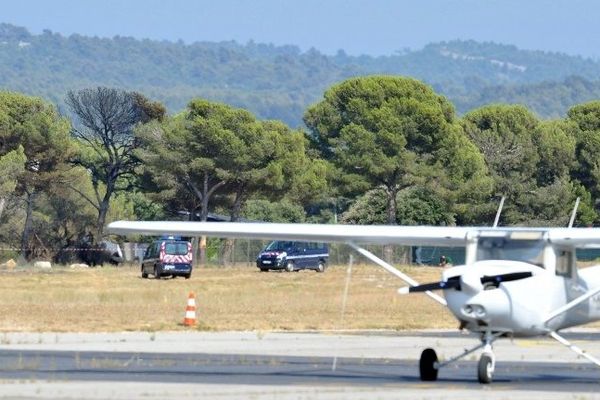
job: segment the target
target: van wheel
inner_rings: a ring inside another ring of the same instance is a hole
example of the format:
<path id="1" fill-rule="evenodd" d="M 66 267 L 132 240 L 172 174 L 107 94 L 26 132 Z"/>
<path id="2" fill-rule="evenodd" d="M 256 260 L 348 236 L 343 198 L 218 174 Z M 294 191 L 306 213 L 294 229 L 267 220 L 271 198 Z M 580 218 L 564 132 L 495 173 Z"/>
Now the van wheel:
<path id="1" fill-rule="evenodd" d="M 288 261 L 285 268 L 287 272 L 293 272 L 295 268 L 294 263 L 293 261 Z"/>
<path id="2" fill-rule="evenodd" d="M 191 273 L 187 274 L 185 274 L 184 277 L 186 279 L 190 279 L 191 275 Z"/>
<path id="3" fill-rule="evenodd" d="M 155 279 L 159 279 L 161 278 L 160 274 L 159 269 L 156 265 L 154 268 L 154 277 Z"/>
<path id="4" fill-rule="evenodd" d="M 320 273 L 324 272 L 326 268 L 325 263 L 321 261 L 319 261 L 316 271 Z"/>
<path id="5" fill-rule="evenodd" d="M 141 276 L 143 279 L 147 279 L 148 278 L 148 274 L 145 271 L 143 265 L 141 268 Z"/>

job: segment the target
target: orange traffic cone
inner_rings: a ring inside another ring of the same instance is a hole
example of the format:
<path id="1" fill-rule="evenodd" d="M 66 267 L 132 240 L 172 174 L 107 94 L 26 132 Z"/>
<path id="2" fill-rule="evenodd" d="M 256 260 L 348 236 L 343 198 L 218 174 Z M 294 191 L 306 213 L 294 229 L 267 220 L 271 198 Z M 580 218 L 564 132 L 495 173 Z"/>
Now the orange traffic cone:
<path id="1" fill-rule="evenodd" d="M 188 299 L 185 316 L 184 318 L 183 325 L 187 326 L 191 326 L 195 325 L 196 321 L 196 312 L 195 314 L 196 307 L 195 300 L 195 296 L 193 292 L 190 292 L 188 298 Z"/>

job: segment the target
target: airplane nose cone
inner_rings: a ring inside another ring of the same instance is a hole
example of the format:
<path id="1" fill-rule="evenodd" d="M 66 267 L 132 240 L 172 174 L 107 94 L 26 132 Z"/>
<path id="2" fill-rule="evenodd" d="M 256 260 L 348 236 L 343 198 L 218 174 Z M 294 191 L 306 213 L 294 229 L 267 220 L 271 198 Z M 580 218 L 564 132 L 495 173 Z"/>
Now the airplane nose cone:
<path id="1" fill-rule="evenodd" d="M 472 295 L 474 295 L 484 290 L 481 280 L 480 272 L 475 271 L 465 272 L 461 277 L 461 290 Z"/>

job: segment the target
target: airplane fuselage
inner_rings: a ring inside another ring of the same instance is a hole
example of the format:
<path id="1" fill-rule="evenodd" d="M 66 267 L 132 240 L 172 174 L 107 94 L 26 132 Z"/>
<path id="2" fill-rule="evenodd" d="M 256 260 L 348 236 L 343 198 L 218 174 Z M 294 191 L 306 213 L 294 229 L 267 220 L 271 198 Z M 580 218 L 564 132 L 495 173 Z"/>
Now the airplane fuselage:
<path id="1" fill-rule="evenodd" d="M 471 246 L 467 245 L 467 264 L 446 269 L 443 273 L 442 281 L 461 280 L 458 289 L 443 290 L 450 310 L 459 321 L 461 327 L 474 332 L 504 332 L 516 337 L 544 335 L 548 332 L 600 320 L 600 294 L 587 299 L 580 304 L 548 320 L 551 313 L 600 285 L 600 266 L 585 268 L 579 271 L 576 267 L 574 250 L 555 246 L 541 237 L 537 239 L 532 236 L 515 240 L 496 231 L 493 237 L 479 236 L 471 240 Z M 495 282 L 493 277 L 516 276 L 520 278 L 504 282 Z M 495 254 L 503 257 L 498 259 L 492 259 Z"/>

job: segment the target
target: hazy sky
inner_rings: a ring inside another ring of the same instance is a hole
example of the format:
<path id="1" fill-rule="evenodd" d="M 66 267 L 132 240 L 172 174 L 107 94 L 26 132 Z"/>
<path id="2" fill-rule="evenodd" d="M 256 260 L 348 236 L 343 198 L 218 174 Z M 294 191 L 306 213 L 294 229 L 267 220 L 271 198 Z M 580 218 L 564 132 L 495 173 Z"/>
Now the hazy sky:
<path id="1" fill-rule="evenodd" d="M 600 58 L 600 1 L 588 0 L 325 0 L 208 0 L 0 0 L 0 21 L 26 27 L 33 33 L 39 33 L 45 28 L 64 34 L 76 33 L 109 37 L 117 35 L 144 38 L 175 40 L 181 39 L 186 42 L 235 40 L 242 43 L 252 40 L 263 43 L 294 44 L 305 50 L 312 47 L 329 54 L 343 48 L 348 54 L 391 54 L 403 48 L 419 49 L 427 43 L 445 40 L 468 39 L 514 44 L 521 48 L 555 51 Z"/>

